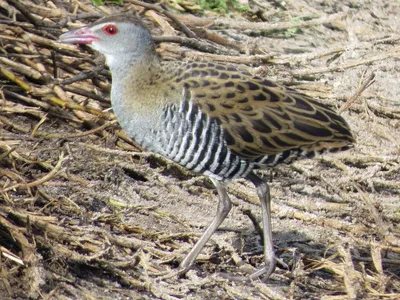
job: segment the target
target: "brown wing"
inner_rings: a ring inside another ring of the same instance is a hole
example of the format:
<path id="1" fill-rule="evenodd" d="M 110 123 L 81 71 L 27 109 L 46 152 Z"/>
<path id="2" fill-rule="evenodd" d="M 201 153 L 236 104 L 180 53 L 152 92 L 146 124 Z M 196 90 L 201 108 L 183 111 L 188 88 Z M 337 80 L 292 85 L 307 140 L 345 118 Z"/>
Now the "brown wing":
<path id="1" fill-rule="evenodd" d="M 192 100 L 200 106 L 203 112 L 218 121 L 224 130 L 227 145 L 238 154 L 244 157 L 253 158 L 280 153 L 287 150 L 299 148 L 318 151 L 329 148 L 339 148 L 351 144 L 354 140 L 347 124 L 342 117 L 326 106 L 312 99 L 293 90 L 260 78 L 253 77 L 248 73 L 239 71 L 233 67 L 219 65 L 203 66 L 197 70 L 197 64 L 190 70 L 190 75 L 183 76 L 185 87 L 189 89 L 192 96 Z"/>

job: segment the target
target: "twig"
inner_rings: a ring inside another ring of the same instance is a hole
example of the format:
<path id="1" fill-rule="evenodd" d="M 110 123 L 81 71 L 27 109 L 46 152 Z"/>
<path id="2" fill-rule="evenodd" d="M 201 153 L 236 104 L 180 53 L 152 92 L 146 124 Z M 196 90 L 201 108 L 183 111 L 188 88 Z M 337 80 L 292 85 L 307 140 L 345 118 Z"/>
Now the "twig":
<path id="1" fill-rule="evenodd" d="M 373 72 L 359 87 L 353 96 L 352 96 L 339 108 L 338 112 L 341 113 L 349 108 L 367 88 L 372 85 L 375 81 L 375 75 Z"/>
<path id="2" fill-rule="evenodd" d="M 82 88 L 70 86 L 63 86 L 63 90 L 79 95 L 95 100 L 99 101 L 99 102 L 107 104 L 107 108 L 110 104 L 110 102 L 109 98 L 105 97 L 104 97 L 100 94 L 96 94 L 95 92 L 91 92 L 86 90 Z"/>
<path id="3" fill-rule="evenodd" d="M 250 30 L 255 30 L 264 32 L 281 31 L 293 28 L 303 27 L 307 27 L 329 23 L 330 23 L 346 16 L 347 12 L 342 12 L 334 14 L 325 16 L 318 19 L 306 21 L 292 22 L 285 22 L 273 24 L 262 22 L 257 23 L 245 21 L 240 21 L 229 19 L 216 19 L 214 22 L 214 26 L 221 26 L 228 27 L 233 29 Z"/>
<path id="4" fill-rule="evenodd" d="M 222 54 L 223 53 L 227 54 L 229 51 L 218 48 L 214 45 L 209 43 L 207 43 L 201 40 L 190 38 L 178 36 L 153 36 L 153 40 L 157 43 L 167 42 L 170 43 L 178 43 L 184 46 L 192 48 L 203 52 L 214 53 Z"/>
<path id="5" fill-rule="evenodd" d="M 60 82 L 61 85 L 68 85 L 75 82 L 80 81 L 87 80 L 85 79 L 90 79 L 97 75 L 98 72 L 104 68 L 104 64 L 100 64 L 96 66 L 95 67 L 95 68 L 91 70 L 81 72 L 77 75 L 73 77 L 69 78 L 66 79 Z"/>
<path id="6" fill-rule="evenodd" d="M 33 187 L 38 186 L 51 179 L 60 169 L 62 165 L 62 163 L 68 158 L 64 158 L 64 156 L 62 152 L 57 163 L 55 167 L 47 174 L 41 178 L 37 180 L 33 181 L 29 183 L 19 183 L 15 185 L 0 190 L 0 193 L 4 193 L 8 191 L 16 189 L 20 187 L 32 188 Z"/>
<path id="7" fill-rule="evenodd" d="M 2 66 L 0 69 L 0 72 L 11 81 L 15 83 L 23 89 L 28 92 L 30 92 L 34 95 L 38 95 L 46 99 L 46 101 L 54 104 L 64 108 L 68 108 L 72 110 L 76 110 L 90 113 L 94 115 L 102 117 L 108 119 L 110 118 L 109 114 L 103 112 L 97 109 L 88 107 L 82 106 L 78 104 L 70 102 L 67 102 L 59 98 L 54 96 L 48 97 L 48 91 L 46 90 L 31 87 L 27 82 L 17 76 L 12 72 L 5 67 Z"/>
<path id="8" fill-rule="evenodd" d="M 273 57 L 273 55 L 223 55 L 208 53 L 201 53 L 193 51 L 184 52 L 184 57 L 199 59 L 206 60 L 208 59 L 219 62 L 231 63 L 242 64 L 255 64 L 268 63 Z"/>
<path id="9" fill-rule="evenodd" d="M 2 73 L 6 78 L 12 82 L 13 82 L 23 89 L 23 90 L 28 91 L 30 90 L 30 85 L 21 78 L 17 76 L 11 71 L 3 65 L 0 64 L 0 73 Z"/>
<path id="10" fill-rule="evenodd" d="M 9 66 L 13 68 L 20 73 L 28 77 L 32 78 L 36 80 L 42 79 L 42 74 L 38 71 L 30 67 L 25 65 L 8 59 L 4 57 L 0 57 L 0 62 Z"/>
<path id="11" fill-rule="evenodd" d="M 106 128 L 111 126 L 117 123 L 117 120 L 113 120 L 111 121 L 106 123 L 100 126 L 90 130 L 84 132 L 73 134 L 43 134 L 37 135 L 44 138 L 61 138 L 65 139 L 76 138 L 90 135 L 103 130 Z"/>
<path id="12" fill-rule="evenodd" d="M 0 247 L 0 253 L 1 253 L 0 257 L 3 256 L 17 263 L 17 264 L 24 265 L 24 263 L 22 259 L 21 259 L 17 256 L 11 252 L 7 249 L 1 246 Z"/>
<path id="13" fill-rule="evenodd" d="M 341 265 L 342 267 L 344 282 L 347 294 L 349 299 L 360 299 L 362 292 L 362 288 L 360 284 L 360 278 L 359 280 L 360 274 L 356 270 L 353 263 L 351 255 L 350 250 L 341 245 L 338 247 L 338 251 L 343 259 L 343 261 Z"/>
<path id="14" fill-rule="evenodd" d="M 30 12 L 20 1 L 14 0 L 7 0 L 8 2 L 9 3 L 15 7 L 24 17 L 34 25 L 37 26 L 44 26 L 44 23 L 33 16 Z"/>
<path id="15" fill-rule="evenodd" d="M 186 35 L 187 37 L 192 38 L 196 38 L 196 35 L 181 21 L 172 13 L 168 12 L 158 5 L 150 4 L 135 0 L 129 0 L 130 3 L 141 6 L 146 8 L 151 9 L 163 14 L 175 22 L 181 29 Z"/>
<path id="16" fill-rule="evenodd" d="M 79 146 L 87 148 L 91 150 L 109 154 L 124 156 L 141 155 L 145 156 L 149 154 L 148 152 L 137 152 L 135 153 L 130 150 L 129 151 L 123 150 L 113 149 L 105 148 L 91 144 L 80 142 L 73 142 L 72 145 L 79 145 Z"/>
<path id="17" fill-rule="evenodd" d="M 331 67 L 326 67 L 313 69 L 309 70 L 294 71 L 291 73 L 295 76 L 300 78 L 303 77 L 315 74 L 325 73 L 337 71 L 342 71 L 346 69 L 353 68 L 362 65 L 368 65 L 374 62 L 391 58 L 400 58 L 400 51 L 396 50 L 391 51 L 378 55 L 374 55 L 369 57 L 365 59 L 355 60 L 344 64 Z"/>
<path id="18" fill-rule="evenodd" d="M 47 100 L 52 103 L 64 108 L 68 108 L 68 109 L 81 111 L 90 113 L 94 115 L 108 119 L 110 118 L 110 115 L 99 110 L 94 108 L 82 106 L 78 104 L 72 103 L 70 102 L 68 103 L 61 99 L 57 97 L 51 97 L 47 99 Z"/>

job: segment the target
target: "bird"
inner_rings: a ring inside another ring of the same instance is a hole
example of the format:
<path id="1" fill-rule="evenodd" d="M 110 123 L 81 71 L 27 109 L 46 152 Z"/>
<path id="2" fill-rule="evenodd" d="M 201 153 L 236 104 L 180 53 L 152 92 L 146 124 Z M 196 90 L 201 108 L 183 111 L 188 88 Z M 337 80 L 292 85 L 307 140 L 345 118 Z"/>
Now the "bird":
<path id="1" fill-rule="evenodd" d="M 136 14 L 123 13 L 103 17 L 88 25 L 67 32 L 59 36 L 58 42 L 73 44 L 84 44 L 104 55 L 112 76 L 111 99 L 112 108 L 120 125 L 132 139 L 147 151 L 158 154 L 196 174 L 207 176 L 215 185 L 219 200 L 215 216 L 195 245 L 179 265 L 176 273 L 183 274 L 190 269 L 205 245 L 231 211 L 232 203 L 227 192 L 227 185 L 235 179 L 244 178 L 253 183 L 261 204 L 264 248 L 264 263 L 250 275 L 251 279 L 262 277 L 268 279 L 275 269 L 279 259 L 275 254 L 272 235 L 271 214 L 271 199 L 269 185 L 255 171 L 305 158 L 312 158 L 317 154 L 343 151 L 353 147 L 355 140 L 347 122 L 336 112 L 326 105 L 291 88 L 252 74 L 247 70 L 234 65 L 201 60 L 165 61 L 158 54 L 150 31 Z"/>

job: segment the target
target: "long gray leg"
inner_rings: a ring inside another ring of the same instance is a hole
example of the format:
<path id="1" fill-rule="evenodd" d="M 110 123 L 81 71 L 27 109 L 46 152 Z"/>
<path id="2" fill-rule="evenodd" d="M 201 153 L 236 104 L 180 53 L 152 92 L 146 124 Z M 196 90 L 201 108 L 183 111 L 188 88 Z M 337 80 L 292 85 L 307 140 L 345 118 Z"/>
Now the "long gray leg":
<path id="1" fill-rule="evenodd" d="M 220 225 L 228 215 L 232 207 L 232 203 L 227 194 L 225 185 L 220 181 L 211 179 L 216 187 L 219 197 L 219 201 L 217 210 L 216 214 L 214 218 L 203 234 L 197 242 L 193 248 L 181 263 L 179 273 L 183 274 L 188 271 L 195 260 L 207 242 Z"/>
<path id="2" fill-rule="evenodd" d="M 261 203 L 262 209 L 263 236 L 264 242 L 264 254 L 265 266 L 253 273 L 250 277 L 252 279 L 258 278 L 259 276 L 264 275 L 267 279 L 274 270 L 276 265 L 276 259 L 273 246 L 272 232 L 271 217 L 271 205 L 270 192 L 268 184 L 252 172 L 247 175 L 247 179 L 251 181 L 255 185 L 257 192 L 259 198 Z"/>

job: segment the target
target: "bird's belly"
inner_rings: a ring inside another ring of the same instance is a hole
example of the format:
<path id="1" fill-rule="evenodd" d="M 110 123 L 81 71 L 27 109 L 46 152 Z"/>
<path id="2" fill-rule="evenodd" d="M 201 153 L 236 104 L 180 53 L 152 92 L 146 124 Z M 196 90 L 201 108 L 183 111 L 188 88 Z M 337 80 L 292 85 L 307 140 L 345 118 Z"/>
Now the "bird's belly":
<path id="1" fill-rule="evenodd" d="M 253 162 L 242 158 L 232 152 L 228 147 L 223 136 L 223 131 L 216 121 L 203 115 L 198 111 L 189 115 L 176 113 L 171 117 L 166 113 L 160 128 L 155 133 L 156 138 L 151 142 L 146 143 L 149 150 L 160 154 L 193 172 L 209 176 L 218 180 L 230 180 L 246 176 L 253 166 Z"/>

